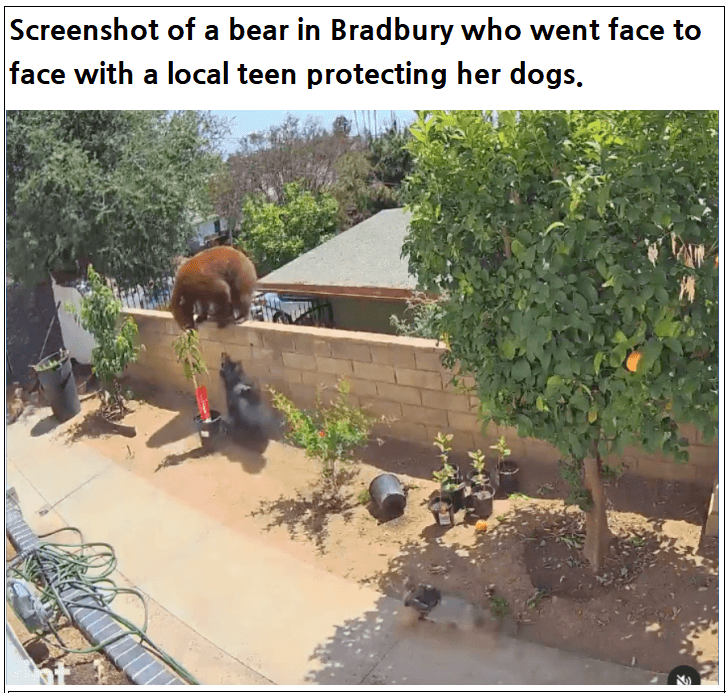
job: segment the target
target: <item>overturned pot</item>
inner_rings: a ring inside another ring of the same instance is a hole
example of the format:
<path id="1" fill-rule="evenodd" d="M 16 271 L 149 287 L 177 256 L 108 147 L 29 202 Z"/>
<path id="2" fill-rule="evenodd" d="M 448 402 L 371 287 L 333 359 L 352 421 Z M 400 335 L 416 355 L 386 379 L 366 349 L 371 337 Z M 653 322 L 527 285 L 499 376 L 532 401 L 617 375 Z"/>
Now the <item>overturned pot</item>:
<path id="1" fill-rule="evenodd" d="M 403 486 L 400 481 L 395 475 L 386 473 L 380 475 L 373 479 L 369 487 L 369 492 L 373 501 L 380 510 L 383 516 L 390 519 L 397 517 L 403 514 L 406 504 L 406 498 Z"/>
<path id="2" fill-rule="evenodd" d="M 213 449 L 223 434 L 224 431 L 221 414 L 215 410 L 210 410 L 210 419 L 207 421 L 202 421 L 200 413 L 195 416 L 194 420 L 200 435 L 202 446 L 204 448 Z"/>

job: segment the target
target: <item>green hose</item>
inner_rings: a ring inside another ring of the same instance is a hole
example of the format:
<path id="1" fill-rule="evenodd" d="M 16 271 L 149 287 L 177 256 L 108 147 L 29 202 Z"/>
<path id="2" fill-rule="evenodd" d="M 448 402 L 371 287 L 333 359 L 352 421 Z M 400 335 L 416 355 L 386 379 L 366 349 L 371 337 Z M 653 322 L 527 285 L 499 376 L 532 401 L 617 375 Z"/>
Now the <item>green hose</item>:
<path id="1" fill-rule="evenodd" d="M 64 544 L 41 542 L 40 546 L 16 563 L 10 562 L 6 569 L 6 577 L 18 577 L 34 585 L 39 594 L 41 602 L 52 610 L 54 623 L 49 624 L 61 648 L 67 652 L 84 654 L 98 652 L 113 642 L 130 634 L 138 637 L 152 649 L 162 661 L 187 682 L 193 685 L 200 685 L 199 681 L 178 662 L 156 645 L 146 633 L 148 625 L 148 606 L 144 596 L 138 589 L 118 587 L 109 576 L 114 572 L 117 562 L 113 546 L 103 542 Z M 71 621 L 68 607 L 80 607 L 96 610 L 109 616 L 127 630 L 87 649 L 72 649 L 65 645 L 55 629 L 61 615 L 65 615 Z M 118 594 L 132 594 L 140 599 L 144 608 L 144 624 L 140 628 L 108 607 Z M 81 589 L 82 594 L 73 599 L 62 599 L 58 594 L 69 588 Z M 82 533 L 75 527 L 67 527 L 44 535 L 39 538 L 69 530 L 77 532 L 82 539 Z M 89 595 L 102 604 L 90 604 L 80 601 Z"/>

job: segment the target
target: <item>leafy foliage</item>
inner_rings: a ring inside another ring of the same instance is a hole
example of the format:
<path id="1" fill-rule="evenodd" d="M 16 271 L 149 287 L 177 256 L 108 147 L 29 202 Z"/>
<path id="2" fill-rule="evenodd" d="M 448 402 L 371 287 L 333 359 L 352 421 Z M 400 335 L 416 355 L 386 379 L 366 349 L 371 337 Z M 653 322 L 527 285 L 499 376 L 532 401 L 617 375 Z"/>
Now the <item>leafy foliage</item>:
<path id="1" fill-rule="evenodd" d="M 10 111 L 7 115 L 7 258 L 9 274 L 29 285 L 47 277 L 48 272 L 83 270 L 91 262 L 98 271 L 125 286 L 140 283 L 171 263 L 173 257 L 183 251 L 190 233 L 189 215 L 209 206 L 205 181 L 221 162 L 213 147 L 220 130 L 216 120 L 200 112 L 126 111 Z"/>
<path id="2" fill-rule="evenodd" d="M 96 346 L 92 350 L 91 356 L 93 372 L 99 379 L 110 398 L 112 406 L 121 414 L 125 411 L 124 398 L 117 381 L 127 366 L 137 361 L 140 347 L 135 344 L 135 338 L 138 333 L 138 327 L 132 317 L 127 317 L 118 325 L 123 304 L 114 297 L 113 292 L 100 275 L 89 264 L 88 271 L 89 293 L 82 298 L 80 312 L 80 323 L 94 338 Z"/>
<path id="3" fill-rule="evenodd" d="M 315 195 L 305 190 L 301 183 L 290 183 L 284 186 L 284 199 L 279 203 L 265 201 L 261 198 L 248 198 L 244 206 L 243 221 L 238 241 L 239 247 L 252 258 L 259 276 L 263 276 L 327 240 L 335 232 L 337 224 L 337 204 L 330 194 L 324 193 Z"/>
<path id="4" fill-rule="evenodd" d="M 583 112 L 527 111 L 483 115 L 478 112 L 422 113 L 413 128 L 412 152 L 417 164 L 407 189 L 413 215 L 405 251 L 425 290 L 450 292 L 442 322 L 451 347 L 444 360 L 476 375 L 483 416 L 503 425 L 515 425 L 521 436 L 534 436 L 555 444 L 567 458 L 581 460 L 595 448 L 602 457 L 632 441 L 686 459 L 685 440 L 677 437 L 677 421 L 692 421 L 708 436 L 715 435 L 717 418 L 718 328 L 718 271 L 713 259 L 718 243 L 717 112 Z M 629 352 L 638 349 L 644 354 L 635 374 L 623 367 Z M 695 286 L 693 301 L 681 288 L 689 279 Z"/>
<path id="5" fill-rule="evenodd" d="M 536 437 L 557 446 L 571 467 L 565 470 L 573 492 L 570 500 L 586 510 L 587 535 L 583 552 L 594 568 L 600 567 L 609 538 L 602 481 L 603 459 L 630 443 L 686 461 L 688 440 L 678 436 L 678 422 L 692 422 L 709 438 L 715 436 L 718 417 L 718 113 L 691 111 L 559 111 L 485 112 L 421 112 L 411 131 L 415 170 L 407 182 L 406 192 L 412 212 L 411 230 L 403 249 L 424 290 L 449 292 L 439 329 L 449 337 L 443 363 L 475 376 L 482 420 L 515 427 L 521 437 Z"/>
<path id="6" fill-rule="evenodd" d="M 189 380 L 195 380 L 197 375 L 201 375 L 207 372 L 207 366 L 202 356 L 199 339 L 198 330 L 184 330 L 173 342 L 172 346 L 177 359 L 183 368 L 185 377 Z"/>
<path id="7" fill-rule="evenodd" d="M 318 401 L 315 411 L 302 411 L 288 398 L 283 394 L 272 390 L 274 406 L 286 416 L 289 427 L 288 438 L 292 444 L 305 449 L 307 456 L 321 461 L 324 475 L 336 490 L 338 484 L 336 462 L 350 459 L 354 450 L 367 443 L 371 429 L 377 418 L 352 405 L 349 399 L 350 383 L 343 378 L 338 385 L 338 395 L 330 407 L 323 407 L 318 393 Z"/>
<path id="8" fill-rule="evenodd" d="M 391 325 L 395 328 L 398 334 L 409 336 L 440 340 L 442 334 L 441 323 L 445 311 L 444 304 L 447 299 L 446 295 L 433 297 L 421 292 L 415 292 L 411 297 L 406 299 L 406 308 L 404 314 L 406 318 L 402 319 L 395 315 L 390 318 Z"/>

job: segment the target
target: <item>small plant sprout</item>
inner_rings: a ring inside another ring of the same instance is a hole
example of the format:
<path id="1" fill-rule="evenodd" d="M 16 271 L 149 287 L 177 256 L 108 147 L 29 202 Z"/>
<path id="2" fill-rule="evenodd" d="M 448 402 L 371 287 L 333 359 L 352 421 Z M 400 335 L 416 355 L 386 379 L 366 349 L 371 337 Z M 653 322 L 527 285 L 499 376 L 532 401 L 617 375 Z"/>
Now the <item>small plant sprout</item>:
<path id="1" fill-rule="evenodd" d="M 468 456 L 472 459 L 472 467 L 474 468 L 478 475 L 482 475 L 485 469 L 486 464 L 485 461 L 485 457 L 481 450 L 477 449 L 476 451 L 472 452 L 468 452 Z"/>
<path id="2" fill-rule="evenodd" d="M 366 505 L 371 502 L 372 498 L 369 489 L 366 488 L 361 490 L 358 494 L 357 499 L 360 505 Z"/>
<path id="3" fill-rule="evenodd" d="M 446 464 L 452 449 L 451 442 L 453 439 L 453 434 L 448 434 L 444 435 L 440 431 L 434 441 L 434 445 L 441 451 L 439 456 L 441 457 L 443 464 Z"/>
<path id="4" fill-rule="evenodd" d="M 491 597 L 490 602 L 491 614 L 497 618 L 504 618 L 510 611 L 510 607 L 508 601 L 503 597 Z"/>
<path id="5" fill-rule="evenodd" d="M 501 436 L 497 444 L 490 446 L 491 449 L 495 450 L 498 454 L 497 465 L 497 469 L 501 470 L 505 459 L 511 454 L 511 450 L 506 447 L 505 437 Z"/>

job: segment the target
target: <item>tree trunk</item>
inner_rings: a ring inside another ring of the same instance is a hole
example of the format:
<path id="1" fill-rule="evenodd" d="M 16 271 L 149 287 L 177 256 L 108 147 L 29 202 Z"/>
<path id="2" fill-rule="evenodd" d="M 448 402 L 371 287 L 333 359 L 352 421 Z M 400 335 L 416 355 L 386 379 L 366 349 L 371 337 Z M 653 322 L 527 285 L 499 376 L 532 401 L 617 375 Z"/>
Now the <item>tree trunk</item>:
<path id="1" fill-rule="evenodd" d="M 602 462 L 595 442 L 594 446 L 594 456 L 586 458 L 584 462 L 585 476 L 584 483 L 585 487 L 590 493 L 593 505 L 590 511 L 585 513 L 586 517 L 586 533 L 583 554 L 596 572 L 601 568 L 603 558 L 613 537 L 607 522 L 605 494 L 600 473 Z"/>

